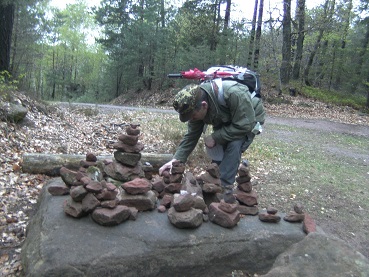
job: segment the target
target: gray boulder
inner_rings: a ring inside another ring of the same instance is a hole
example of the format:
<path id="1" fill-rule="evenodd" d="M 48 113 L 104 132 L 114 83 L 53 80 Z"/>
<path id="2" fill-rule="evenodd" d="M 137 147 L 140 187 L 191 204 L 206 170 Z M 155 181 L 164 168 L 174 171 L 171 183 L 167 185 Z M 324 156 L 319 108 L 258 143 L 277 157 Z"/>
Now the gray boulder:
<path id="1" fill-rule="evenodd" d="M 367 258 L 339 239 L 331 237 L 321 233 L 310 233 L 304 240 L 291 246 L 288 250 L 278 256 L 272 268 L 264 277 L 279 277 L 283 276 L 298 277 L 338 276 L 342 276 L 369 277 L 369 262 Z"/>

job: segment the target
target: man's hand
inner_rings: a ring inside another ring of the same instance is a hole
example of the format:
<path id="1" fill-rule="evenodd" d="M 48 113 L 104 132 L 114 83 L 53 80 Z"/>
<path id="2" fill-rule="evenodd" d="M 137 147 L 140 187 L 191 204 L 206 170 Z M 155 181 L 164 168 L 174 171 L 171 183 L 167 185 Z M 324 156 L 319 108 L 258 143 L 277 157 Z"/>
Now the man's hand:
<path id="1" fill-rule="evenodd" d="M 159 169 L 159 175 L 161 176 L 164 171 L 169 169 L 169 171 L 172 167 L 172 163 L 177 161 L 179 160 L 173 159 L 172 160 L 165 164 L 161 167 Z"/>
<path id="2" fill-rule="evenodd" d="M 211 148 L 213 148 L 216 144 L 216 143 L 212 136 L 210 135 L 205 137 L 204 136 L 204 140 L 206 147 Z"/>

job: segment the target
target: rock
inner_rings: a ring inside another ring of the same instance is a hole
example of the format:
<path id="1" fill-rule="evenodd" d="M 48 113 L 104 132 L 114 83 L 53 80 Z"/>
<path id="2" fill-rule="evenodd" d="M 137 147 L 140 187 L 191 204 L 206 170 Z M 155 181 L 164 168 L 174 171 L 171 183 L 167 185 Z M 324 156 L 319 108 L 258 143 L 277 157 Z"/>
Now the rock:
<path id="1" fill-rule="evenodd" d="M 279 215 L 273 214 L 263 213 L 259 213 L 259 220 L 263 222 L 273 223 L 277 223 L 280 222 L 281 218 Z"/>
<path id="2" fill-rule="evenodd" d="M 240 165 L 238 169 L 238 175 L 241 177 L 247 176 L 251 178 L 250 172 L 250 168 L 247 166 L 243 164 L 240 164 Z"/>
<path id="3" fill-rule="evenodd" d="M 100 206 L 100 201 L 92 194 L 94 193 L 89 193 L 83 198 L 82 203 L 82 208 L 84 212 L 89 213 L 93 211 L 96 207 Z"/>
<path id="4" fill-rule="evenodd" d="M 309 234 L 317 231 L 316 224 L 312 217 L 308 214 L 305 213 L 305 216 L 303 222 L 303 231 L 307 234 Z"/>
<path id="5" fill-rule="evenodd" d="M 119 205 L 112 209 L 104 208 L 95 209 L 91 216 L 94 221 L 99 224 L 105 226 L 114 226 L 119 224 L 127 220 L 131 214 L 131 212 L 129 208 L 125 206 Z"/>
<path id="6" fill-rule="evenodd" d="M 119 135 L 118 139 L 125 144 L 129 145 L 130 146 L 135 146 L 138 142 L 138 136 L 125 134 L 120 134 L 122 135 Z"/>
<path id="7" fill-rule="evenodd" d="M 238 211 L 238 205 L 239 205 L 237 201 L 235 204 L 227 203 L 223 200 L 221 200 L 218 207 L 223 211 L 227 213 L 234 213 L 237 209 Z"/>
<path id="8" fill-rule="evenodd" d="M 124 165 L 134 167 L 140 161 L 141 157 L 141 153 L 128 153 L 119 151 L 115 151 L 114 153 L 114 157 L 116 160 Z"/>
<path id="9" fill-rule="evenodd" d="M 134 146 L 128 145 L 120 141 L 113 143 L 113 148 L 118 150 L 121 151 L 131 153 L 137 153 L 141 152 L 144 148 L 144 145 L 140 142 L 139 142 L 135 145 Z"/>
<path id="10" fill-rule="evenodd" d="M 236 177 L 236 181 L 238 184 L 242 184 L 245 183 L 250 182 L 251 178 L 251 176 L 238 176 Z"/>
<path id="11" fill-rule="evenodd" d="M 182 175 L 185 171 L 185 164 L 184 164 L 181 162 L 174 162 L 173 164 L 172 162 L 171 174 L 180 174 Z"/>
<path id="12" fill-rule="evenodd" d="M 177 212 L 184 212 L 189 210 L 193 207 L 194 203 L 194 198 L 192 195 L 188 194 L 182 195 L 178 194 L 174 194 L 173 202 L 172 205 Z"/>
<path id="13" fill-rule="evenodd" d="M 253 206 L 258 204 L 257 195 L 258 194 L 254 191 L 252 191 L 249 193 L 244 192 L 237 189 L 235 192 L 236 198 L 238 200 L 242 203 L 248 206 Z"/>
<path id="14" fill-rule="evenodd" d="M 368 276 L 369 270 L 369 263 L 368 259 L 358 252 L 353 250 L 351 246 L 340 240 L 321 233 L 311 233 L 303 240 L 293 245 L 277 257 L 271 270 L 262 277 L 298 276 L 310 277 L 323 276 Z"/>
<path id="15" fill-rule="evenodd" d="M 65 167 L 61 167 L 60 170 L 60 175 L 65 184 L 70 187 L 73 186 L 81 185 L 83 184 L 76 179 L 77 171 L 72 171 Z"/>
<path id="16" fill-rule="evenodd" d="M 218 185 L 210 183 L 204 183 L 202 187 L 203 192 L 205 193 L 214 194 L 222 192 L 222 187 Z"/>
<path id="17" fill-rule="evenodd" d="M 63 207 L 64 212 L 68 215 L 75 218 L 79 218 L 85 216 L 86 214 L 83 209 L 81 203 L 73 201 L 71 198 L 67 198 L 69 199 L 64 200 Z"/>
<path id="18" fill-rule="evenodd" d="M 216 185 L 221 186 L 221 180 L 219 178 L 215 178 L 212 176 L 207 172 L 204 173 L 197 177 L 203 181 L 203 183 L 211 183 Z"/>
<path id="19" fill-rule="evenodd" d="M 242 191 L 248 193 L 252 191 L 252 186 L 251 182 L 244 182 L 246 183 L 242 183 L 238 184 L 237 188 Z"/>
<path id="20" fill-rule="evenodd" d="M 205 212 L 207 208 L 207 206 L 203 198 L 204 197 L 202 197 L 198 195 L 197 194 L 194 198 L 194 203 L 193 208 L 203 210 L 201 211 Z"/>
<path id="21" fill-rule="evenodd" d="M 182 181 L 182 187 L 181 189 L 192 195 L 196 195 L 201 197 L 202 198 L 203 196 L 202 189 L 201 187 L 194 176 L 191 172 L 186 172 Z"/>
<path id="22" fill-rule="evenodd" d="M 154 210 L 156 206 L 157 197 L 153 191 L 148 191 L 147 193 L 143 194 L 135 195 L 131 195 L 123 191 L 121 195 L 121 198 L 119 202 L 120 205 L 124 205 L 130 207 L 134 207 L 138 210 L 141 211 Z"/>
<path id="23" fill-rule="evenodd" d="M 24 276 L 107 276 L 107 270 L 117 276 L 201 276 L 205 277 L 216 276 L 227 276 L 236 269 L 251 273 L 265 274 L 269 271 L 278 255 L 282 253 L 292 245 L 302 240 L 306 235 L 298 224 L 292 224 L 282 221 L 278 224 L 267 224 L 260 222 L 257 217 L 243 217 L 235 228 L 228 231 L 216 224 L 203 224 L 194 230 L 185 230 L 179 229 L 169 222 L 167 214 L 156 212 L 141 212 L 135 221 L 124 222 L 112 228 L 108 228 L 95 223 L 90 217 L 84 217 L 77 220 L 61 212 L 60 208 L 69 196 L 54 197 L 47 192 L 48 183 L 43 188 L 40 194 L 37 212 L 32 218 L 27 227 L 27 236 L 23 244 L 21 253 Z"/>
<path id="24" fill-rule="evenodd" d="M 88 192 L 97 193 L 101 192 L 103 188 L 102 184 L 100 182 L 96 181 L 92 181 L 90 182 L 85 186 L 87 187 L 85 187 Z"/>
<path id="25" fill-rule="evenodd" d="M 294 211 L 299 214 L 302 214 L 303 212 L 303 205 L 300 203 L 296 203 L 294 206 Z"/>
<path id="26" fill-rule="evenodd" d="M 81 162 L 80 160 L 80 166 L 87 169 L 88 168 L 94 166 L 96 166 L 96 162 L 86 161 L 82 160 Z"/>
<path id="27" fill-rule="evenodd" d="M 77 202 L 81 202 L 88 193 L 88 191 L 82 186 L 74 186 L 76 187 L 72 187 L 70 191 L 70 195 L 73 200 Z"/>
<path id="28" fill-rule="evenodd" d="M 114 190 L 108 190 L 107 188 L 103 188 L 103 190 L 99 193 L 95 194 L 96 198 L 101 201 L 108 200 L 114 200 L 116 197 L 118 193 L 118 189 Z"/>
<path id="29" fill-rule="evenodd" d="M 162 199 L 160 203 L 161 205 L 167 207 L 165 208 L 169 208 L 171 205 L 173 199 L 173 195 L 171 194 L 165 194 Z"/>
<path id="30" fill-rule="evenodd" d="M 158 212 L 162 213 L 166 212 L 167 208 L 163 205 L 159 205 L 158 209 L 157 207 Z"/>
<path id="31" fill-rule="evenodd" d="M 48 187 L 48 191 L 51 195 L 56 196 L 66 195 L 69 194 L 70 190 L 70 188 L 63 182 L 54 182 Z"/>
<path id="32" fill-rule="evenodd" d="M 214 223 L 223 227 L 227 228 L 231 228 L 235 227 L 240 220 L 240 214 L 238 210 L 232 213 L 227 213 L 220 209 L 219 207 L 220 203 L 211 203 L 209 207 L 209 220 Z"/>
<path id="33" fill-rule="evenodd" d="M 302 222 L 304 219 L 305 215 L 303 214 L 297 213 L 294 211 L 290 211 L 283 219 L 288 222 Z"/>
<path id="34" fill-rule="evenodd" d="M 173 208 L 175 207 L 171 207 L 168 211 L 168 218 L 171 224 L 178 228 L 185 229 L 191 229 L 199 227 L 202 224 L 203 220 L 202 211 L 197 209 L 191 208 L 190 210 L 182 212 L 178 212 Z"/>
<path id="35" fill-rule="evenodd" d="M 140 129 L 133 128 L 129 126 L 126 128 L 126 133 L 129 135 L 134 136 L 138 136 L 140 133 Z"/>
<path id="36" fill-rule="evenodd" d="M 90 152 L 91 153 L 87 153 L 86 156 L 86 161 L 89 162 L 97 162 L 97 156 L 94 154 Z"/>
<path id="37" fill-rule="evenodd" d="M 220 177 L 220 173 L 219 166 L 215 163 L 213 163 L 207 166 L 206 167 L 206 171 L 214 178 L 219 179 Z"/>
<path id="38" fill-rule="evenodd" d="M 141 167 L 141 163 L 140 162 L 134 167 L 129 167 L 125 166 L 118 162 L 115 161 L 107 165 L 105 165 L 104 170 L 105 171 L 107 175 L 116 180 L 124 182 L 130 181 L 136 178 L 143 178 L 144 174 Z"/>
<path id="39" fill-rule="evenodd" d="M 103 208 L 107 208 L 111 209 L 115 208 L 118 204 L 119 202 L 117 198 L 116 198 L 112 200 L 104 200 L 100 202 L 101 207 Z"/>
<path id="40" fill-rule="evenodd" d="M 276 208 L 272 207 L 269 206 L 267 209 L 267 213 L 269 214 L 273 214 L 271 215 L 277 214 L 278 210 Z"/>
<path id="41" fill-rule="evenodd" d="M 164 189 L 164 192 L 175 194 L 173 193 L 179 193 L 182 187 L 182 184 L 180 183 L 170 183 L 166 185 Z"/>
<path id="42" fill-rule="evenodd" d="M 162 178 L 158 177 L 157 177 L 151 182 L 152 184 L 152 189 L 153 189 L 159 193 L 161 193 L 164 189 L 165 185 Z"/>
<path id="43" fill-rule="evenodd" d="M 151 190 L 152 186 L 150 182 L 146 179 L 142 178 L 137 178 L 133 180 L 122 184 L 122 188 L 129 194 L 135 195 L 138 194 L 144 194 Z"/>
<path id="44" fill-rule="evenodd" d="M 5 120 L 11 122 L 18 123 L 23 120 L 26 116 L 28 112 L 28 109 L 20 104 L 7 102 L 8 103 L 5 103 L 0 107 L 2 112 L 1 116 L 1 120 Z"/>
<path id="45" fill-rule="evenodd" d="M 253 215 L 253 216 L 258 214 L 259 211 L 257 206 L 253 206 L 251 207 L 244 205 L 239 205 L 238 208 L 238 210 L 241 214 L 246 215 Z"/>
<path id="46" fill-rule="evenodd" d="M 103 179 L 103 174 L 99 167 L 95 166 L 89 166 L 86 171 L 87 176 L 91 178 L 94 181 L 101 182 Z"/>
<path id="47" fill-rule="evenodd" d="M 181 183 L 183 177 L 182 174 L 171 174 L 169 177 L 169 182 L 172 183 Z"/>
<path id="48" fill-rule="evenodd" d="M 138 210 L 134 207 L 128 207 L 130 211 L 130 213 L 129 220 L 133 220 L 134 222 L 138 217 Z"/>

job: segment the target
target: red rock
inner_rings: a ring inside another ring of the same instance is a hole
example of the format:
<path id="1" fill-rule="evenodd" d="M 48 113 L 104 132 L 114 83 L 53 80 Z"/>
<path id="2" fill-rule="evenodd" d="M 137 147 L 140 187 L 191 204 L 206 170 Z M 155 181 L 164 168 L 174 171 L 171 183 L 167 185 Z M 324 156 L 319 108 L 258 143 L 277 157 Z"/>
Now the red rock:
<path id="1" fill-rule="evenodd" d="M 163 213 L 165 213 L 167 209 L 165 206 L 161 205 L 157 208 L 158 212 Z"/>
<path id="2" fill-rule="evenodd" d="M 124 191 L 122 192 L 120 201 L 119 202 L 120 205 L 124 205 L 130 207 L 134 207 L 139 211 L 155 210 L 157 199 L 155 193 L 151 190 L 144 194 L 133 195 L 129 194 L 128 194 Z"/>
<path id="3" fill-rule="evenodd" d="M 209 220 L 214 223 L 223 227 L 228 228 L 232 228 L 236 226 L 241 218 L 238 210 L 232 213 L 227 213 L 220 209 L 219 207 L 220 203 L 211 203 L 209 207 Z"/>
<path id="4" fill-rule="evenodd" d="M 205 183 L 211 183 L 221 186 L 221 180 L 218 178 L 214 178 L 214 177 L 209 174 L 211 173 L 206 172 L 202 174 L 199 177 L 197 177 Z"/>
<path id="5" fill-rule="evenodd" d="M 128 135 L 137 136 L 140 134 L 140 130 L 141 129 L 133 128 L 130 126 L 129 125 L 126 129 L 126 132 Z"/>
<path id="6" fill-rule="evenodd" d="M 213 194 L 222 192 L 222 187 L 218 185 L 210 183 L 204 183 L 202 186 L 202 188 L 203 192 Z"/>
<path id="7" fill-rule="evenodd" d="M 133 146 L 126 144 L 120 141 L 117 142 L 113 144 L 113 148 L 124 152 L 133 153 L 138 153 L 144 149 L 144 145 L 140 142 Z"/>
<path id="8" fill-rule="evenodd" d="M 279 211 L 275 208 L 273 207 L 268 207 L 267 209 L 267 213 L 270 214 L 275 214 Z"/>
<path id="9" fill-rule="evenodd" d="M 162 178 L 158 177 L 156 178 L 151 182 L 152 184 L 152 189 L 153 189 L 158 192 L 161 193 L 164 189 L 165 186 Z"/>
<path id="10" fill-rule="evenodd" d="M 305 215 L 303 214 L 296 213 L 295 211 L 290 211 L 283 219 L 288 222 L 302 222 L 304 219 Z"/>
<path id="11" fill-rule="evenodd" d="M 125 221 L 130 217 L 131 213 L 130 209 L 126 206 L 118 205 L 113 209 L 103 208 L 95 209 L 91 216 L 94 221 L 99 224 L 105 226 L 114 226 L 119 224 Z"/>
<path id="12" fill-rule="evenodd" d="M 118 139 L 124 143 L 131 146 L 135 146 L 137 144 L 138 140 L 138 136 L 130 135 L 126 134 L 122 134 L 120 135 L 119 135 Z"/>
<path id="13" fill-rule="evenodd" d="M 57 182 L 59 183 L 54 183 L 52 184 L 48 187 L 48 191 L 51 195 L 55 196 L 59 196 L 66 195 L 70 193 L 70 188 L 63 182 Z"/>
<path id="14" fill-rule="evenodd" d="M 177 194 L 174 195 L 174 196 L 172 205 L 177 212 L 184 212 L 189 210 L 193 207 L 194 203 L 194 198 L 192 195 L 188 194 L 183 195 Z"/>
<path id="15" fill-rule="evenodd" d="M 100 202 L 102 203 L 100 203 L 102 208 L 107 208 L 111 209 L 115 208 L 118 204 L 118 202 L 119 202 L 117 198 L 116 198 L 112 200 L 105 200 Z"/>
<path id="16" fill-rule="evenodd" d="M 249 167 L 244 165 L 245 164 L 241 164 L 238 169 L 238 175 L 241 177 L 248 176 L 251 180 L 250 169 Z"/>
<path id="17" fill-rule="evenodd" d="M 142 178 L 137 178 L 133 180 L 122 184 L 122 188 L 129 194 L 133 194 L 134 195 L 139 194 L 143 194 L 151 190 L 152 186 L 150 182 L 146 179 Z"/>
<path id="18" fill-rule="evenodd" d="M 73 200 L 77 202 L 81 202 L 83 199 L 88 193 L 88 191 L 82 186 L 74 186 L 76 187 L 72 187 L 70 191 L 70 195 Z"/>
<path id="19" fill-rule="evenodd" d="M 185 164 L 184 164 L 181 162 L 174 162 L 173 164 L 172 162 L 171 174 L 180 174 L 182 175 L 185 171 Z"/>
<path id="20" fill-rule="evenodd" d="M 63 209 L 66 214 L 75 218 L 80 218 L 86 215 L 87 214 L 83 211 L 82 204 L 79 202 L 72 201 L 74 200 L 70 198 L 66 199 L 63 204 Z"/>
<path id="21" fill-rule="evenodd" d="M 259 220 L 263 222 L 274 223 L 278 223 L 281 219 L 281 217 L 275 214 L 261 213 L 257 216 L 259 216 Z"/>
<path id="22" fill-rule="evenodd" d="M 220 177 L 220 173 L 219 166 L 215 163 L 213 163 L 211 164 L 206 167 L 206 171 L 214 178 L 219 179 Z"/>
<path id="23" fill-rule="evenodd" d="M 100 193 L 102 191 L 103 187 L 101 183 L 97 181 L 92 181 L 88 183 L 85 187 L 87 191 L 94 193 Z"/>
<path id="24" fill-rule="evenodd" d="M 173 193 L 171 194 L 178 193 L 179 193 L 181 189 L 182 185 L 181 183 L 169 183 L 171 184 L 167 184 L 164 189 L 164 192 Z"/>
<path id="25" fill-rule="evenodd" d="M 307 234 L 318 231 L 317 230 L 316 227 L 316 224 L 312 217 L 308 214 L 305 213 L 305 217 L 303 223 L 303 231 Z"/>
<path id="26" fill-rule="evenodd" d="M 227 213 L 232 213 L 236 211 L 239 205 L 237 201 L 236 202 L 235 204 L 227 203 L 222 199 L 220 202 L 218 208 Z"/>
<path id="27" fill-rule="evenodd" d="M 115 151 L 114 153 L 114 157 L 116 160 L 124 165 L 133 167 L 134 166 L 140 161 L 141 157 L 141 153 L 130 153 L 119 151 Z"/>
<path id="28" fill-rule="evenodd" d="M 90 152 L 91 153 L 87 153 L 86 156 L 86 161 L 91 162 L 97 162 L 97 158 L 96 155 Z"/>
<path id="29" fill-rule="evenodd" d="M 110 190 L 110 191 L 106 188 L 102 188 L 104 189 L 100 192 L 95 194 L 96 198 L 101 201 L 108 200 L 114 200 L 116 197 L 118 193 L 118 190 Z"/>
<path id="30" fill-rule="evenodd" d="M 89 177 L 87 176 L 85 176 L 81 178 L 80 181 L 84 186 L 85 186 L 93 180 Z"/>
<path id="31" fill-rule="evenodd" d="M 182 212 L 178 212 L 173 208 L 175 207 L 171 207 L 168 211 L 168 218 L 171 224 L 178 228 L 185 229 L 191 229 L 199 227 L 202 224 L 203 220 L 202 211 L 197 209 L 191 208 L 190 210 Z"/>
<path id="32" fill-rule="evenodd" d="M 65 167 L 61 167 L 60 170 L 60 175 L 65 184 L 70 187 L 71 186 L 83 185 L 82 184 L 81 182 L 77 180 L 77 171 L 69 170 L 69 169 Z"/>
<path id="33" fill-rule="evenodd" d="M 130 220 L 135 221 L 137 219 L 138 215 L 138 210 L 134 207 L 128 207 L 130 211 L 129 221 Z"/>
<path id="34" fill-rule="evenodd" d="M 242 203 L 248 206 L 253 206 L 258 204 L 257 195 L 258 194 L 254 191 L 252 191 L 249 193 L 244 192 L 237 189 L 235 192 L 236 198 L 238 200 Z"/>
<path id="35" fill-rule="evenodd" d="M 173 195 L 171 194 L 165 194 L 162 199 L 160 203 L 161 205 L 167 207 L 165 208 L 169 208 L 170 207 L 173 200 Z"/>
<path id="36" fill-rule="evenodd" d="M 83 198 L 82 203 L 82 208 L 84 212 L 89 213 L 93 211 L 93 210 L 99 206 L 100 206 L 100 201 L 91 193 L 89 193 Z"/>
<path id="37" fill-rule="evenodd" d="M 250 182 L 251 178 L 251 176 L 237 176 L 236 178 L 236 182 L 239 184 Z"/>
<path id="38" fill-rule="evenodd" d="M 247 182 L 243 183 L 238 184 L 238 186 L 237 186 L 239 190 L 243 191 L 248 193 L 252 191 L 252 186 L 251 182 Z"/>
<path id="39" fill-rule="evenodd" d="M 299 214 L 302 214 L 303 212 L 303 208 L 304 208 L 302 204 L 300 203 L 296 203 L 294 206 L 294 211 Z"/>
<path id="40" fill-rule="evenodd" d="M 183 175 L 181 174 L 171 174 L 169 177 L 169 182 L 172 183 L 180 183 L 182 181 Z"/>
<path id="41" fill-rule="evenodd" d="M 239 212 L 244 215 L 253 215 L 253 216 L 257 215 L 259 211 L 258 212 L 258 207 L 256 206 L 248 207 L 250 206 L 243 205 L 239 205 L 238 208 Z"/>

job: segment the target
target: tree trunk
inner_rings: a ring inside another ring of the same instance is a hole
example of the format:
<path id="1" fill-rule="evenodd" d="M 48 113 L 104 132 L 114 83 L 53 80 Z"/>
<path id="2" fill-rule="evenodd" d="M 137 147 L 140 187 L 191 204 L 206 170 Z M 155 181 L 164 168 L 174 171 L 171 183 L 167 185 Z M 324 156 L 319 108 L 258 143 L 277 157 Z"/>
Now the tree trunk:
<path id="1" fill-rule="evenodd" d="M 282 61 L 280 69 L 281 75 L 280 73 L 281 79 L 282 86 L 283 85 L 288 85 L 290 79 L 291 61 L 291 0 L 284 0 L 283 3 L 284 14 L 283 19 L 282 26 L 283 24 L 283 33 L 282 56 Z"/>
<path id="2" fill-rule="evenodd" d="M 251 65 L 253 58 L 254 48 L 255 32 L 257 15 L 258 1 L 259 0 L 255 0 L 254 12 L 253 14 L 252 27 L 250 35 L 249 49 L 249 53 L 248 58 L 247 67 L 251 67 Z"/>
<path id="3" fill-rule="evenodd" d="M 305 35 L 305 0 L 298 0 L 297 3 L 297 10 L 296 19 L 298 22 L 298 35 L 296 45 L 296 52 L 294 64 L 293 69 L 292 77 L 294 80 L 298 80 L 300 75 L 301 60 L 302 58 L 303 50 L 303 46 Z"/>
<path id="4" fill-rule="evenodd" d="M 6 4 L 0 4 L 0 18 L 1 22 L 0 33 L 0 71 L 6 71 L 10 72 L 10 57 L 12 37 L 12 33 L 14 21 L 15 5 L 14 3 L 10 3 Z"/>
<path id="5" fill-rule="evenodd" d="M 263 7 L 264 0 L 260 0 L 259 9 L 258 20 L 256 33 L 255 44 L 255 49 L 253 67 L 256 71 L 258 68 L 259 59 L 260 47 L 261 31 L 262 27 Z"/>
<path id="6" fill-rule="evenodd" d="M 60 176 L 60 168 L 63 166 L 73 170 L 78 170 L 80 167 L 80 161 L 85 160 L 86 156 L 84 155 L 53 154 L 28 153 L 24 153 L 23 158 L 22 169 L 24 173 L 37 174 L 44 174 L 50 176 Z M 153 166 L 154 172 L 157 172 L 159 168 L 173 158 L 173 154 L 161 154 L 141 153 L 141 162 L 143 163 L 148 162 Z M 98 161 L 102 161 L 106 159 L 113 159 L 113 156 L 98 156 Z"/>

